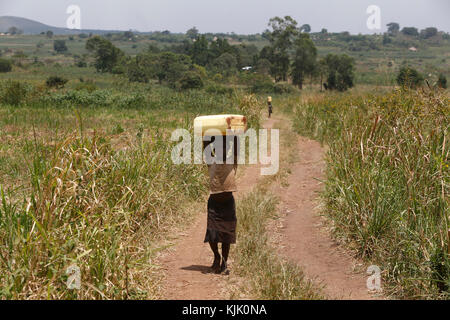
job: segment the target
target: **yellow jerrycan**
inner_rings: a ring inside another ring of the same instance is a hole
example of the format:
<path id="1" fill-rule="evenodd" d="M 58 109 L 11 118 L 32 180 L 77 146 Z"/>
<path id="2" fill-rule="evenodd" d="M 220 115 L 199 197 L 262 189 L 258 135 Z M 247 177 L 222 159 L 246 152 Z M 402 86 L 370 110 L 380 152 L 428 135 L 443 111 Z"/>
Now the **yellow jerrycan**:
<path id="1" fill-rule="evenodd" d="M 241 115 L 231 115 L 216 115 L 200 116 L 194 119 L 194 134 L 204 136 L 208 130 L 213 129 L 218 130 L 217 133 L 213 133 L 215 136 L 218 132 L 222 135 L 227 135 L 227 130 L 229 130 L 228 132 L 233 135 L 238 134 L 243 134 L 247 129 L 247 120 L 245 116 Z"/>

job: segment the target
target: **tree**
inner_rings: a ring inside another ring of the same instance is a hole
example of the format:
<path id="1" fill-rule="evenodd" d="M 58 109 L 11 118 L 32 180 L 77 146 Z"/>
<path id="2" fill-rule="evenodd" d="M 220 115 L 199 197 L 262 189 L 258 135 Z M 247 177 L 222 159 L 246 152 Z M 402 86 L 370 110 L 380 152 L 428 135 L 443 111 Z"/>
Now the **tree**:
<path id="1" fill-rule="evenodd" d="M 420 85 L 422 84 L 423 80 L 424 80 L 422 75 L 415 69 L 411 67 L 407 66 L 404 66 L 400 68 L 399 73 L 396 80 L 399 85 L 403 87 L 410 88 L 415 88 Z"/>
<path id="2" fill-rule="evenodd" d="M 197 38 L 199 33 L 198 29 L 195 26 L 190 29 L 188 31 L 187 29 L 186 36 L 191 39 L 195 39 Z"/>
<path id="3" fill-rule="evenodd" d="M 310 33 L 311 32 L 311 28 L 309 24 L 303 24 L 300 28 L 300 32 Z"/>
<path id="4" fill-rule="evenodd" d="M 323 87 L 323 79 L 327 74 L 327 65 L 326 60 L 327 59 L 323 58 L 319 60 L 316 67 L 316 71 L 320 79 L 320 90 L 322 93 Z"/>
<path id="5" fill-rule="evenodd" d="M 154 71 L 156 76 L 160 83 L 164 81 L 168 83 L 168 85 L 172 87 L 176 87 L 177 82 L 189 69 L 192 65 L 192 62 L 189 56 L 184 55 L 180 54 L 176 54 L 171 52 L 163 52 L 158 56 L 154 62 Z"/>
<path id="6" fill-rule="evenodd" d="M 438 31 L 437 28 L 433 27 L 428 27 L 428 28 L 421 30 L 420 34 L 422 38 L 427 39 L 432 37 L 436 35 L 437 35 Z"/>
<path id="7" fill-rule="evenodd" d="M 237 45 L 235 46 L 231 46 L 232 50 L 231 54 L 235 55 L 236 56 L 237 64 L 237 68 L 241 69 L 243 67 L 256 65 L 258 58 L 259 53 L 259 49 L 254 45 L 251 45 L 242 43 L 242 44 Z"/>
<path id="8" fill-rule="evenodd" d="M 132 31 L 125 31 L 123 34 L 124 41 L 125 40 L 132 40 L 134 39 L 134 35 Z"/>
<path id="9" fill-rule="evenodd" d="M 396 35 L 400 30 L 400 26 L 399 24 L 395 22 L 390 22 L 392 23 L 387 24 L 388 29 L 388 33 L 391 35 Z"/>
<path id="10" fill-rule="evenodd" d="M 446 89 L 447 87 L 447 78 L 444 76 L 446 75 L 440 74 L 438 80 L 437 84 L 439 88 L 441 88 Z"/>
<path id="11" fill-rule="evenodd" d="M 52 38 L 54 34 L 53 32 L 49 30 L 49 31 L 46 32 L 47 39 L 48 38 Z"/>
<path id="12" fill-rule="evenodd" d="M 269 60 L 267 59 L 262 58 L 258 60 L 256 66 L 256 72 L 257 72 L 264 75 L 269 75 L 270 73 L 271 68 L 271 64 Z"/>
<path id="13" fill-rule="evenodd" d="M 290 61 L 288 51 L 292 46 L 293 42 L 299 31 L 297 28 L 297 22 L 289 16 L 285 16 L 284 18 L 277 17 L 271 18 L 268 25 L 269 25 L 273 31 L 266 31 L 266 36 L 269 40 L 271 44 L 270 48 L 266 50 L 265 55 L 261 58 L 266 58 L 271 62 L 272 66 L 271 72 L 276 81 L 286 81 L 290 65 Z"/>
<path id="14" fill-rule="evenodd" d="M 236 55 L 237 49 L 231 45 L 229 43 L 227 39 L 226 39 L 219 38 L 214 41 L 211 42 L 209 48 L 209 54 L 211 59 L 215 59 L 222 55 L 222 54 L 227 53 L 234 55 Z"/>
<path id="15" fill-rule="evenodd" d="M 197 72 L 193 71 L 188 71 L 181 77 L 180 82 L 180 87 L 182 90 L 193 89 L 198 89 L 203 87 L 203 81 L 201 77 Z"/>
<path id="16" fill-rule="evenodd" d="M 0 73 L 4 73 L 9 72 L 12 70 L 12 63 L 11 61 L 6 59 L 0 58 Z"/>
<path id="17" fill-rule="evenodd" d="M 205 36 L 203 35 L 198 37 L 197 37 L 191 48 L 190 55 L 192 57 L 192 61 L 196 64 L 203 66 L 205 66 L 210 62 L 211 58 L 209 50 L 209 45 L 207 40 Z"/>
<path id="18" fill-rule="evenodd" d="M 142 54 L 139 54 L 135 57 L 130 59 L 127 64 L 126 72 L 130 82 L 142 82 L 147 83 L 155 74 L 154 62 L 155 58 L 154 54 L 150 53 L 146 53 Z"/>
<path id="19" fill-rule="evenodd" d="M 12 35 L 19 35 L 23 33 L 24 32 L 20 29 L 14 26 L 13 26 L 9 28 L 7 32 Z"/>
<path id="20" fill-rule="evenodd" d="M 213 61 L 213 67 L 219 72 L 227 76 L 229 76 L 232 72 L 236 70 L 237 64 L 237 60 L 235 56 L 231 54 L 226 52 L 227 53 L 224 53 Z"/>
<path id="21" fill-rule="evenodd" d="M 401 31 L 404 35 L 411 36 L 418 36 L 419 34 L 418 29 L 414 27 L 404 27 Z"/>
<path id="22" fill-rule="evenodd" d="M 388 45 L 386 44 L 392 43 L 392 40 L 390 36 L 386 33 L 383 34 L 383 39 L 382 41 L 383 45 Z"/>
<path id="23" fill-rule="evenodd" d="M 99 36 L 96 36 L 89 39 L 86 43 L 86 49 L 94 52 L 96 60 L 95 65 L 97 71 L 104 72 L 111 72 L 114 68 L 124 56 L 123 52 L 112 44 L 110 41 Z"/>
<path id="24" fill-rule="evenodd" d="M 66 41 L 64 40 L 54 40 L 54 50 L 58 53 L 66 52 L 68 49 L 66 45 Z"/>
<path id="25" fill-rule="evenodd" d="M 325 28 L 322 28 L 321 33 L 323 34 L 327 34 L 328 32 L 329 31 Z"/>
<path id="26" fill-rule="evenodd" d="M 302 89 L 304 81 L 307 75 L 312 76 L 314 72 L 316 64 L 317 54 L 317 49 L 308 34 L 300 34 L 298 39 L 294 43 L 295 51 L 294 60 L 292 64 L 292 70 L 291 72 L 293 84 L 298 86 L 301 90 Z"/>
<path id="27" fill-rule="evenodd" d="M 327 73 L 327 83 L 324 85 L 326 89 L 333 90 L 344 91 L 354 86 L 354 59 L 345 54 L 339 55 L 329 54 L 325 57 L 325 61 Z"/>

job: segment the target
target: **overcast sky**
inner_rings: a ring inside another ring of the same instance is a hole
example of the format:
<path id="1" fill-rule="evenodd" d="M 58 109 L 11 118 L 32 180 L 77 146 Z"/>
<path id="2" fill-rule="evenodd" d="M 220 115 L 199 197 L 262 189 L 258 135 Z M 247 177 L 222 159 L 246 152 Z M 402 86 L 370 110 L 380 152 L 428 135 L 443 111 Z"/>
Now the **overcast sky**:
<path id="1" fill-rule="evenodd" d="M 78 5 L 81 9 L 81 27 L 85 29 L 103 29 L 151 31 L 160 30 L 169 30 L 173 32 L 184 32 L 194 25 L 202 32 L 233 32 L 244 34 L 263 32 L 267 27 L 267 22 L 271 17 L 290 15 L 301 24 L 308 23 L 314 32 L 326 28 L 331 32 L 349 31 L 353 33 L 374 33 L 365 26 L 369 16 L 365 11 L 370 4 L 380 6 L 382 28 L 379 32 L 386 30 L 385 24 L 394 21 L 402 26 L 415 26 L 421 29 L 430 26 L 434 26 L 441 30 L 450 32 L 450 0 L 277 0 L 273 1 L 263 0 L 0 0 L 0 16 L 7 15 L 20 16 L 58 27 L 65 27 L 68 16 L 66 9 L 70 4 Z"/>

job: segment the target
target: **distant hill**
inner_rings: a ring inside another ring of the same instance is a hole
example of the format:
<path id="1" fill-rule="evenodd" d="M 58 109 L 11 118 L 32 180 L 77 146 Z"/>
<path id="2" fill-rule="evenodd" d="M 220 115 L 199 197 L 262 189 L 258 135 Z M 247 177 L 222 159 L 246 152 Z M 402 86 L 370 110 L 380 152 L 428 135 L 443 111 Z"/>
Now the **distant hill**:
<path id="1" fill-rule="evenodd" d="M 75 34 L 84 33 L 103 34 L 107 33 L 122 32 L 118 30 L 92 30 L 86 29 L 82 30 L 78 30 L 63 28 L 51 26 L 32 20 L 20 17 L 8 16 L 0 16 L 0 32 L 7 32 L 9 28 L 14 26 L 23 31 L 24 34 L 39 34 L 42 32 L 52 31 L 56 35 L 60 35 Z"/>

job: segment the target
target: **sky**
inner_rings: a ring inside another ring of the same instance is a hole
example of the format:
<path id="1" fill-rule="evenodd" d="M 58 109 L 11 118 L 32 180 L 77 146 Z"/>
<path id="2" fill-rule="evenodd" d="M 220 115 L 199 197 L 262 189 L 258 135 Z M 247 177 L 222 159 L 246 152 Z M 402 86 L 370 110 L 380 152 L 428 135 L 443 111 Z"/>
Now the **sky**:
<path id="1" fill-rule="evenodd" d="M 262 0 L 97 0 L 0 0 L 0 15 L 19 16 L 35 20 L 52 26 L 65 27 L 69 16 L 66 12 L 69 5 L 79 5 L 81 12 L 81 28 L 86 29 L 127 30 L 149 31 L 168 30 L 172 32 L 184 32 L 195 25 L 201 33 L 212 32 L 234 32 L 240 34 L 249 34 L 260 33 L 267 29 L 267 23 L 271 17 L 289 15 L 298 21 L 299 25 L 310 24 L 313 32 L 326 28 L 330 32 L 348 31 L 352 33 L 377 33 L 386 31 L 386 23 L 397 22 L 402 26 L 414 26 L 420 29 L 431 26 L 450 33 L 450 0 L 278 0 L 274 1 Z M 366 22 L 370 15 L 365 12 L 370 5 L 376 5 L 380 8 L 381 30 L 368 29 Z"/>

